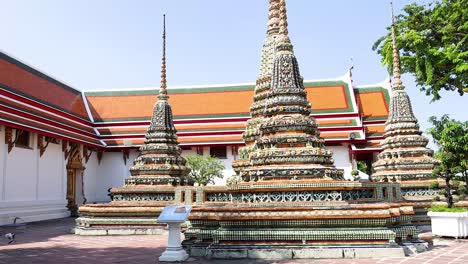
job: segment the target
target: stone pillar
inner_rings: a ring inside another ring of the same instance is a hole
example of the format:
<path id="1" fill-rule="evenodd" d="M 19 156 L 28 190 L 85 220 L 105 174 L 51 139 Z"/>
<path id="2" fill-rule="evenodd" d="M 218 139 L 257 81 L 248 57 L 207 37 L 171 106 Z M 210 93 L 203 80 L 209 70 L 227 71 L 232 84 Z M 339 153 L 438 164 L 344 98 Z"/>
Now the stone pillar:
<path id="1" fill-rule="evenodd" d="M 169 228 L 168 247 L 167 248 L 159 258 L 159 261 L 172 262 L 185 261 L 189 257 L 185 250 L 182 248 L 180 234 L 181 236 L 181 229 L 180 227 L 181 223 L 170 223 L 168 224 Z"/>
<path id="2" fill-rule="evenodd" d="M 196 204 L 198 205 L 202 205 L 204 201 L 204 193 L 203 188 L 197 188 L 196 193 Z"/>
<path id="3" fill-rule="evenodd" d="M 376 186 L 376 198 L 379 199 L 384 199 L 383 194 L 383 189 L 381 185 L 377 185 L 379 186 Z"/>
<path id="4" fill-rule="evenodd" d="M 173 191 L 175 191 L 174 196 L 174 200 L 175 204 L 182 204 L 182 190 L 181 188 L 177 188 Z"/>
<path id="5" fill-rule="evenodd" d="M 193 190 L 189 188 L 186 188 L 185 191 L 185 204 L 187 205 L 191 205 L 193 203 L 192 198 L 193 194 Z"/>
<path id="6" fill-rule="evenodd" d="M 396 196 L 395 199 L 399 201 L 401 201 L 403 199 L 402 195 L 401 186 L 400 184 L 396 184 L 394 188 L 395 188 L 396 192 Z"/>
<path id="7" fill-rule="evenodd" d="M 394 200 L 393 191 L 393 184 L 389 185 L 388 185 L 385 187 L 387 191 L 388 201 L 390 201 L 390 202 Z"/>

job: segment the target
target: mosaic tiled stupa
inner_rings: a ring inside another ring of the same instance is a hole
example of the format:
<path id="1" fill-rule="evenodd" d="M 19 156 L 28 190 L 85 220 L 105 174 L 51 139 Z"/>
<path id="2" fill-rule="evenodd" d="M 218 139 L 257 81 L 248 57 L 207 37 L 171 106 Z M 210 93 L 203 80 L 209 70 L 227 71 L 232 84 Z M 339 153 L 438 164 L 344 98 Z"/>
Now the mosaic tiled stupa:
<path id="1" fill-rule="evenodd" d="M 272 67 L 270 89 L 265 93 L 263 116 L 259 124 L 259 132 L 247 166 L 239 170 L 242 181 L 223 188 L 217 187 L 196 189 L 195 203 L 190 216 L 191 227 L 186 231 L 184 245 L 192 256 L 203 256 L 217 258 L 348 258 L 388 256 L 403 256 L 403 249 L 396 242 L 410 240 L 418 233 L 410 221 L 414 213 L 411 205 L 402 201 L 400 184 L 391 182 L 370 182 L 344 181 L 342 170 L 335 169 L 331 151 L 327 150 L 317 130 L 317 124 L 310 116 L 311 108 L 306 96 L 297 60 L 288 36 L 285 0 L 279 0 L 279 28 Z"/>
<path id="2" fill-rule="evenodd" d="M 177 140 L 176 129 L 174 125 L 172 111 L 171 107 L 168 101 L 169 97 L 167 93 L 166 68 L 165 43 L 166 34 L 165 33 L 165 19 L 164 17 L 163 44 L 163 50 L 161 70 L 161 83 L 157 102 L 154 107 L 150 125 L 145 136 L 146 138 L 143 145 L 139 148 L 140 154 L 134 161 L 134 165 L 130 168 L 131 176 L 125 180 L 126 184 L 124 187 L 113 189 L 114 197 L 118 197 L 120 193 L 124 193 L 129 189 L 134 190 L 141 186 L 153 185 L 166 186 L 172 186 L 185 185 L 189 169 L 186 165 L 186 161 L 181 155 L 181 149 Z"/>
<path id="3" fill-rule="evenodd" d="M 343 170 L 336 169 L 333 164 L 332 152 L 324 148 L 324 139 L 320 138 L 316 121 L 310 116 L 311 106 L 307 99 L 302 77 L 299 72 L 298 63 L 293 53 L 293 47 L 288 36 L 286 10 L 283 2 L 280 8 L 279 29 L 279 34 L 276 45 L 272 70 L 271 85 L 264 101 L 263 118 L 258 130 L 260 134 L 255 143 L 256 147 L 250 157 L 250 166 L 240 173 L 244 181 L 323 178 L 334 179 L 343 179 Z"/>
<path id="4" fill-rule="evenodd" d="M 391 29 L 393 54 L 393 79 L 390 99 L 389 114 L 386 124 L 384 138 L 381 144 L 383 151 L 377 155 L 378 160 L 372 165 L 375 172 L 372 176 L 373 181 L 387 181 L 400 182 L 402 190 L 402 194 L 405 199 L 412 202 L 415 210 L 416 214 L 413 218 L 413 223 L 424 224 L 430 224 L 430 220 L 427 214 L 426 208 L 431 206 L 432 198 L 438 195 L 439 189 L 435 188 L 433 189 L 429 188 L 430 184 L 435 181 L 439 182 L 441 187 L 446 184 L 440 179 L 434 179 L 432 172 L 435 165 L 438 164 L 438 160 L 433 158 L 433 150 L 426 147 L 429 140 L 421 134 L 418 121 L 413 112 L 410 99 L 401 80 L 399 52 L 397 46 L 394 22 L 393 6 L 391 3 L 391 11 L 392 25 Z"/>
<path id="5" fill-rule="evenodd" d="M 401 80 L 399 54 L 396 41 L 394 22 L 393 7 L 392 10 L 392 35 L 393 57 L 393 74 L 392 91 L 390 100 L 389 113 L 385 129 L 384 140 L 381 144 L 383 151 L 378 155 L 378 159 L 373 165 L 375 172 L 372 176 L 373 179 L 379 181 L 403 181 L 426 180 L 432 178 L 432 171 L 438 161 L 432 157 L 434 151 L 426 147 L 429 140 L 423 136 L 419 128 L 418 120 L 413 113 L 410 99 Z"/>
<path id="6" fill-rule="evenodd" d="M 245 131 L 243 134 L 243 139 L 246 145 L 240 148 L 239 149 L 239 158 L 234 162 L 233 167 L 238 175 L 241 169 L 249 167 L 250 165 L 249 159 L 252 152 L 257 146 L 255 143 L 259 136 L 259 125 L 263 120 L 264 116 L 265 100 L 270 89 L 273 60 L 275 55 L 276 43 L 279 31 L 279 0 L 269 0 L 269 16 L 268 27 L 261 54 L 261 60 L 260 73 L 255 86 L 253 102 L 250 108 L 250 113 L 251 117 L 247 122 Z"/>
<path id="7" fill-rule="evenodd" d="M 156 218 L 164 206 L 176 203 L 181 197 L 181 191 L 176 187 L 187 184 L 187 175 L 189 171 L 185 160 L 181 155 L 181 149 L 178 143 L 174 125 L 171 107 L 168 101 L 166 78 L 165 33 L 165 18 L 164 16 L 163 45 L 163 50 L 161 70 L 161 83 L 157 102 L 154 106 L 150 125 L 146 134 L 146 140 L 140 148 L 140 153 L 130 170 L 131 176 L 125 180 L 125 186 L 111 189 L 112 197 L 112 202 L 107 204 L 98 204 L 84 205 L 79 208 L 81 217 L 77 219 L 77 234 L 123 234 L 152 232 L 151 228 L 156 225 Z"/>

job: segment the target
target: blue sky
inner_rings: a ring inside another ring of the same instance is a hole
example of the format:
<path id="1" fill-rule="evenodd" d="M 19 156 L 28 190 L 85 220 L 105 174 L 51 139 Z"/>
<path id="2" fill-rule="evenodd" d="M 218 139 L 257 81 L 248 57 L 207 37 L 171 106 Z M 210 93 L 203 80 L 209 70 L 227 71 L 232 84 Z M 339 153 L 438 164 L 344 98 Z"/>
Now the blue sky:
<path id="1" fill-rule="evenodd" d="M 254 82 L 257 78 L 260 60 L 260 52 L 266 29 L 268 0 L 91 0 L 70 1 L 56 0 L 0 0 L 0 32 L 1 38 L 0 49 L 30 65 L 80 90 L 98 90 L 143 87 L 159 87 L 162 14 L 167 13 L 167 40 L 168 86 L 223 84 Z M 300 65 L 301 73 L 306 80 L 327 79 L 344 75 L 351 64 L 350 57 L 354 59 L 353 79 L 356 85 L 380 83 L 389 76 L 380 63 L 380 58 L 371 48 L 375 40 L 384 34 L 390 22 L 389 0 L 329 0 L 325 1 L 307 0 L 287 0 L 289 31 Z M 468 114 L 466 110 L 467 97 L 461 97 L 453 93 L 442 93 L 442 101 L 430 104 L 429 98 L 419 91 L 410 75 L 406 74 L 403 79 L 413 103 L 413 107 L 424 131 L 428 127 L 427 118 L 432 115 L 439 116 L 446 113 L 459 120 L 467 120 Z M 413 1 L 397 0 L 395 4 L 397 14 L 401 7 Z"/>

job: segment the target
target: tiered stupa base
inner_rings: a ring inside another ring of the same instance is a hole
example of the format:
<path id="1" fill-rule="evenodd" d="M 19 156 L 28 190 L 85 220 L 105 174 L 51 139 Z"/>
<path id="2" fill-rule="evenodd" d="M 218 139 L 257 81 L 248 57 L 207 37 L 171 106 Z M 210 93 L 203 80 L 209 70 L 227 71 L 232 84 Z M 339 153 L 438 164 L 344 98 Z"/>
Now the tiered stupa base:
<path id="1" fill-rule="evenodd" d="M 403 199 L 407 202 L 411 203 L 415 212 L 412 222 L 415 225 L 422 231 L 430 231 L 430 225 L 431 223 L 430 218 L 427 214 L 428 210 L 432 205 L 435 197 L 439 196 L 439 190 L 445 188 L 445 182 L 441 179 L 431 179 L 427 179 L 419 180 L 409 180 L 400 182 Z M 433 182 L 438 182 L 439 186 L 438 188 L 429 188 Z"/>
<path id="2" fill-rule="evenodd" d="M 157 218 L 166 205 L 181 204 L 183 192 L 180 188 L 169 186 L 124 186 L 124 187 L 112 189 L 113 201 L 105 204 L 90 204 L 79 206 L 80 217 L 76 219 L 75 234 L 82 235 L 124 235 L 147 234 L 161 234 L 166 225 L 157 223 Z"/>
<path id="3" fill-rule="evenodd" d="M 229 187 L 227 191 L 222 192 L 208 191 L 204 193 L 204 204 L 193 208 L 190 217 L 191 226 L 185 233 L 184 245 L 191 256 L 200 256 L 218 258 L 368 258 L 385 256 L 390 257 L 404 256 L 404 247 L 398 243 L 408 241 L 414 241 L 419 231 L 410 223 L 414 212 L 411 205 L 402 201 L 399 183 L 366 183 L 343 181 L 311 180 L 289 181 L 243 183 Z"/>

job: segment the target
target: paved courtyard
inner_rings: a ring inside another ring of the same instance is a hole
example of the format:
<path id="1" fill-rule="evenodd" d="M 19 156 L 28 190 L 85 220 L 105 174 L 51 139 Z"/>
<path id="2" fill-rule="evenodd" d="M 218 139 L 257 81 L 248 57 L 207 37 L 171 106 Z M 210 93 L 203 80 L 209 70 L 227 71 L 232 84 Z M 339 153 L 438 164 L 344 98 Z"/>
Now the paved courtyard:
<path id="1" fill-rule="evenodd" d="M 15 243 L 7 245 L 7 240 L 2 236 L 0 240 L 0 263 L 17 264 L 30 263 L 39 264 L 43 263 L 52 264 L 59 263 L 63 264 L 122 263 L 135 263 L 142 264 L 157 263 L 157 258 L 163 251 L 166 245 L 167 237 L 154 235 L 141 236 L 83 237 L 69 234 L 75 219 L 67 218 L 63 219 L 46 221 L 29 224 L 26 228 L 18 233 Z M 356 263 L 362 264 L 375 263 L 425 263 L 468 264 L 468 240 L 442 239 L 434 239 L 434 245 L 430 251 L 410 257 L 389 259 L 350 259 L 328 260 L 283 260 L 277 261 L 271 260 L 267 261 L 241 260 L 236 261 L 189 259 L 187 263 L 192 264 L 205 263 L 233 263 L 282 263 Z M 0 233 L 5 233 L 5 229 L 0 228 Z"/>

